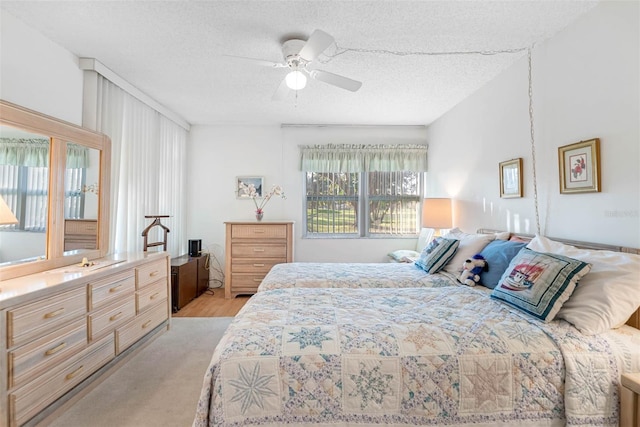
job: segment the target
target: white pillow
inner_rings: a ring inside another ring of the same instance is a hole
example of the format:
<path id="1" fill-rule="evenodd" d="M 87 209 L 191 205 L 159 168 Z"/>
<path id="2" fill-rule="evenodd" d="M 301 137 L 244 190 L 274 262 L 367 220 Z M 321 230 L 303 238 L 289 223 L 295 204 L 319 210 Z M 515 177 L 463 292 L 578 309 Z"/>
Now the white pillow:
<path id="1" fill-rule="evenodd" d="M 465 260 L 470 258 L 474 255 L 480 253 L 483 248 L 490 242 L 495 240 L 495 234 L 470 234 L 463 232 L 458 228 L 454 228 L 442 238 L 459 240 L 459 246 L 454 256 L 447 264 L 443 270 L 450 273 L 459 274 L 463 271 L 463 264 Z"/>
<path id="2" fill-rule="evenodd" d="M 526 247 L 539 252 L 547 252 L 566 256 L 590 263 L 592 267 L 590 272 L 580 280 L 574 292 L 555 317 L 565 319 L 586 335 L 594 335 L 622 325 L 640 306 L 640 255 L 600 250 L 579 249 L 575 247 L 556 242 L 542 236 L 536 236 Z"/>

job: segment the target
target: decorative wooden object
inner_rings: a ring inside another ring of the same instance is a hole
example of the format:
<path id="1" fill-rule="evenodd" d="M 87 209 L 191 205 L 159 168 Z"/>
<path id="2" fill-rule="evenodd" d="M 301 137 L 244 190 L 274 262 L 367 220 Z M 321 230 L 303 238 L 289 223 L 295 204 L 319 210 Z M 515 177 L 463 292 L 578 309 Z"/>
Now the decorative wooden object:
<path id="1" fill-rule="evenodd" d="M 146 252 L 149 247 L 163 246 L 163 250 L 166 251 L 167 239 L 167 234 L 171 231 L 167 227 L 162 224 L 160 218 L 168 218 L 170 215 L 146 215 L 145 218 L 155 218 L 153 222 L 143 230 L 142 235 L 144 239 L 143 246 L 143 250 Z M 148 234 L 150 230 L 158 225 L 163 231 L 163 241 L 148 243 Z"/>

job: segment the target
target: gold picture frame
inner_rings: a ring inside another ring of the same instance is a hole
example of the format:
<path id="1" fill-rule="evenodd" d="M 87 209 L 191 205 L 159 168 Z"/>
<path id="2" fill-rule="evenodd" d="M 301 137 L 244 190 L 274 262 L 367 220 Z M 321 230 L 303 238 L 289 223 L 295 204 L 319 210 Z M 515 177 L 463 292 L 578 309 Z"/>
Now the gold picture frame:
<path id="1" fill-rule="evenodd" d="M 499 163 L 500 191 L 500 198 L 518 198 L 523 197 L 523 188 L 522 165 L 522 158 L 517 158 L 512 160 L 504 161 Z"/>
<path id="2" fill-rule="evenodd" d="M 595 192 L 601 192 L 600 173 L 600 142 L 598 137 L 592 139 L 559 147 L 558 150 L 560 193 L 565 194 Z"/>

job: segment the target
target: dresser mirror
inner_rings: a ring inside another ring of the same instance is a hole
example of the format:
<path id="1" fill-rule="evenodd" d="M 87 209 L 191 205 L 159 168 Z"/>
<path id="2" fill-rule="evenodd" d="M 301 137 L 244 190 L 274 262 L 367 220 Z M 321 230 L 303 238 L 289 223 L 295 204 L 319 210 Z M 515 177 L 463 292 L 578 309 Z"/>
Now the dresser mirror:
<path id="1" fill-rule="evenodd" d="M 0 209 L 3 202 L 8 209 L 9 220 L 0 218 L 0 280 L 12 278 L 78 263 L 85 257 L 89 260 L 101 257 L 108 253 L 108 220 L 110 153 L 110 140 L 106 136 L 1 100 L 0 101 Z"/>

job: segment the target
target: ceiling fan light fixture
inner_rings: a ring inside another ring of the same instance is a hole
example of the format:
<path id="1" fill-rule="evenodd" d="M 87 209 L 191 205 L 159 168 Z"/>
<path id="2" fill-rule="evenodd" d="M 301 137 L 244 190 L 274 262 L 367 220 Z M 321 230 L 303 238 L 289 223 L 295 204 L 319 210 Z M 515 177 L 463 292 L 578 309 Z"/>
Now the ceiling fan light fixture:
<path id="1" fill-rule="evenodd" d="M 290 89 L 294 90 L 298 90 L 303 89 L 306 85 L 307 81 L 307 77 L 301 71 L 295 70 L 288 73 L 285 79 L 287 85 Z"/>

